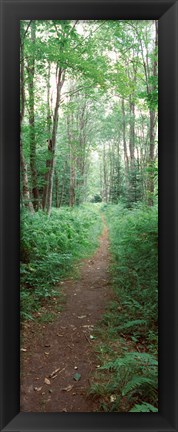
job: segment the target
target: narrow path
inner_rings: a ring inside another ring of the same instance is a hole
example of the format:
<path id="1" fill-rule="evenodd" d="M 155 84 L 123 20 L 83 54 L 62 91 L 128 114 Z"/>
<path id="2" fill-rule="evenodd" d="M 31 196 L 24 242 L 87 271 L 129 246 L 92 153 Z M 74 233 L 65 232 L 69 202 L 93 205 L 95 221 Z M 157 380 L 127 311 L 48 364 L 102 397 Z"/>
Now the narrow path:
<path id="1" fill-rule="evenodd" d="M 66 295 L 66 303 L 63 310 L 55 322 L 44 325 L 33 322 L 26 325 L 22 335 L 24 351 L 21 354 L 21 411 L 36 412 L 92 412 L 97 410 L 97 407 L 90 397 L 87 396 L 87 390 L 89 386 L 92 373 L 96 370 L 97 364 L 96 356 L 94 352 L 92 335 L 94 327 L 101 317 L 107 302 L 110 296 L 108 266 L 109 261 L 108 242 L 108 231 L 105 223 L 103 232 L 100 238 L 99 246 L 93 257 L 89 259 L 82 260 L 81 265 L 80 279 L 76 280 L 70 279 L 63 282 L 62 286 Z M 76 373 L 76 378 L 81 378 L 77 381 L 73 380 Z"/>

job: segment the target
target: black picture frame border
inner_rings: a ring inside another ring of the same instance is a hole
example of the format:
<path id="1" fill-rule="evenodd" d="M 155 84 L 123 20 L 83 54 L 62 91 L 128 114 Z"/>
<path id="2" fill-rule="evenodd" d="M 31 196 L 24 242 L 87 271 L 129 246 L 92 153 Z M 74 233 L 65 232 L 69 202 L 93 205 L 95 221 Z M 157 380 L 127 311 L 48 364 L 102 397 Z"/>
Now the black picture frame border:
<path id="1" fill-rule="evenodd" d="M 177 228 L 177 197 L 178 191 L 177 166 L 178 136 L 177 131 L 178 115 L 178 2 L 169 0 L 154 0 L 150 1 L 138 0 L 123 1 L 115 0 L 67 1 L 33 0 L 29 1 L 21 0 L 1 0 L 1 7 L 1 107 L 1 214 L 1 332 L 1 392 L 1 430 L 6 432 L 17 431 L 98 431 L 128 431 L 132 432 L 141 431 L 174 432 L 178 431 L 177 412 L 178 404 L 177 391 L 178 387 L 177 370 L 178 351 L 177 334 L 178 323 L 177 296 L 177 249 L 178 245 Z M 61 19 L 159 19 L 159 25 L 159 413 L 23 413 L 19 413 L 20 377 L 19 359 L 20 355 L 19 306 L 19 211 L 18 207 L 19 197 L 19 89 L 19 19 L 42 19 L 59 18 L 59 14 Z"/>

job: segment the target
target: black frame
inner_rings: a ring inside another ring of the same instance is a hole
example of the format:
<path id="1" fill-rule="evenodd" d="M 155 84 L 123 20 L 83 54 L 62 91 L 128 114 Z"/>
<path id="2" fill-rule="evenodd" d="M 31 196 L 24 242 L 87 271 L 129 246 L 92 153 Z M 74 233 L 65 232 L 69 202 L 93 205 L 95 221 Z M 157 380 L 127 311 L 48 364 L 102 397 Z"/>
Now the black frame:
<path id="1" fill-rule="evenodd" d="M 177 207 L 178 180 L 176 173 L 177 152 L 178 94 L 178 0 L 154 0 L 150 1 L 140 0 L 90 0 L 75 1 L 33 0 L 1 0 L 2 53 L 1 58 L 2 62 L 1 69 L 3 76 L 1 83 L 2 104 L 1 121 L 2 138 L 1 167 L 2 176 L 1 189 L 1 205 L 2 211 L 1 232 L 3 251 L 1 258 L 2 269 L 1 308 L 2 327 L 1 342 L 1 430 L 8 432 L 13 431 L 100 431 L 128 431 L 132 432 L 143 431 L 157 431 L 174 432 L 178 431 L 177 412 L 178 397 L 177 396 L 178 382 L 176 370 L 177 348 L 176 331 L 177 327 L 177 271 L 176 266 L 178 241 L 176 225 L 178 212 Z M 19 373 L 19 351 L 19 243 L 19 150 L 19 19 L 53 19 L 159 19 L 159 25 L 159 413 L 31 413 L 19 413 L 20 386 Z"/>

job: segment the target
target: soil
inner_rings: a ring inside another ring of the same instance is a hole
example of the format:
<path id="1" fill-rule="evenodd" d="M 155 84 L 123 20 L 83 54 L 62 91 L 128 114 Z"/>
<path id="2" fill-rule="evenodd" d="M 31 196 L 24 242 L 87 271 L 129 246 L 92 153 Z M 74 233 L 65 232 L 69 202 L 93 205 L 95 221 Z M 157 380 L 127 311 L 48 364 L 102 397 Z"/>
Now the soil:
<path id="1" fill-rule="evenodd" d="M 94 330 L 102 316 L 106 305 L 111 296 L 111 292 L 108 267 L 109 263 L 108 238 L 108 231 L 104 222 L 104 229 L 99 241 L 99 247 L 92 258 L 83 260 L 78 264 L 80 268 L 80 275 L 78 281 L 71 278 L 62 282 L 62 288 L 65 295 L 65 304 L 62 311 L 58 313 L 54 322 L 45 324 L 34 321 L 24 324 L 21 333 L 22 340 L 21 357 L 21 412 L 93 412 L 98 411 L 97 403 L 88 395 L 88 391 L 92 377 L 97 369 L 97 357 L 94 349 L 95 341 L 93 337 Z"/>

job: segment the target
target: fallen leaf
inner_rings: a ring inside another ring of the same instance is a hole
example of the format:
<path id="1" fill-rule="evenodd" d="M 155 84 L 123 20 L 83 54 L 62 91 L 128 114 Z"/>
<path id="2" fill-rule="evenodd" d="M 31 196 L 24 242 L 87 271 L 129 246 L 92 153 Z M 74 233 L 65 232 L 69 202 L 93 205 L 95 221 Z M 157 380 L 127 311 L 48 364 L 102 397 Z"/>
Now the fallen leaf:
<path id="1" fill-rule="evenodd" d="M 82 319 L 86 317 L 86 315 L 81 315 L 83 316 L 78 316 L 79 319 Z"/>
<path id="2" fill-rule="evenodd" d="M 64 391 L 68 391 L 67 392 L 71 391 L 71 390 L 73 387 L 73 385 L 69 385 L 66 387 L 61 389 Z"/>
<path id="3" fill-rule="evenodd" d="M 45 352 L 45 355 L 49 355 L 49 352 Z"/>
<path id="4" fill-rule="evenodd" d="M 47 378 L 45 378 L 44 381 L 45 384 L 50 385 L 51 384 L 49 379 Z"/>
<path id="5" fill-rule="evenodd" d="M 42 387 L 43 386 L 39 387 L 34 387 L 34 390 L 38 392 L 41 391 Z"/>
<path id="6" fill-rule="evenodd" d="M 77 372 L 78 373 L 74 374 L 73 378 L 75 381 L 79 381 L 81 378 L 81 374 L 80 374 Z"/>

